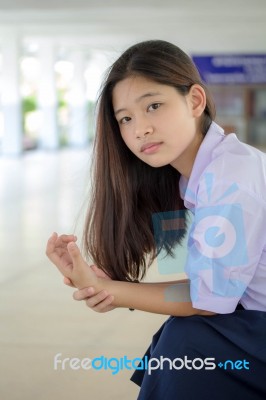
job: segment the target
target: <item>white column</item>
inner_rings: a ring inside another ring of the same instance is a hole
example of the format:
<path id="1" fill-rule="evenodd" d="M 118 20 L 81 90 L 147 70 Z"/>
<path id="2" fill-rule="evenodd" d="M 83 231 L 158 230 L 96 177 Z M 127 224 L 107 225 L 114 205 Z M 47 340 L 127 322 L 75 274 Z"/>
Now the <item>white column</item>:
<path id="1" fill-rule="evenodd" d="M 22 119 L 21 100 L 19 88 L 19 68 L 20 46 L 18 35 L 18 33 L 14 27 L 1 31 L 1 36 L 3 35 L 1 43 L 3 61 L 2 70 L 2 90 L 1 97 L 2 109 L 4 120 L 4 130 L 2 144 L 2 154 L 16 155 L 21 153 L 23 149 L 23 145 L 22 140 L 23 136 L 22 125 Z"/>
<path id="2" fill-rule="evenodd" d="M 116 59 L 118 55 L 105 51 L 91 51 L 89 61 L 87 64 L 85 77 L 87 85 L 87 94 L 86 96 L 88 100 L 95 104 L 100 93 L 100 89 L 107 69 Z M 89 138 L 93 140 L 95 133 L 95 109 L 91 109 L 89 113 Z"/>
<path id="3" fill-rule="evenodd" d="M 59 145 L 59 134 L 57 120 L 57 97 L 54 66 L 55 62 L 55 47 L 53 41 L 49 39 L 43 39 L 39 41 L 40 78 L 40 82 L 39 86 L 38 99 L 39 110 L 41 111 L 41 123 L 39 143 L 41 148 L 50 149 L 57 149 Z"/>
<path id="4" fill-rule="evenodd" d="M 68 141 L 70 145 L 75 146 L 85 146 L 88 142 L 88 111 L 86 95 L 85 65 L 85 56 L 84 51 L 80 50 L 71 52 L 71 60 L 73 63 L 74 69 L 73 76 L 69 98 L 70 112 L 70 119 L 69 134 Z"/>

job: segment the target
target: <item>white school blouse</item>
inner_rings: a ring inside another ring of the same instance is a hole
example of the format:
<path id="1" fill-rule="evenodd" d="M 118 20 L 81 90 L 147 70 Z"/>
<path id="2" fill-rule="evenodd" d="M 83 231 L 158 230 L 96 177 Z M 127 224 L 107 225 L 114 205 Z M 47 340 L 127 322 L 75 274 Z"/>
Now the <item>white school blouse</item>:
<path id="1" fill-rule="evenodd" d="M 189 180 L 181 175 L 179 189 L 186 208 L 194 214 L 188 240 L 188 253 L 185 270 L 190 280 L 190 292 L 192 303 L 195 308 L 221 313 L 233 313 L 239 301 L 245 309 L 266 311 L 266 154 L 244 143 L 240 142 L 234 133 L 225 135 L 223 129 L 213 122 L 210 127 L 198 151 Z"/>

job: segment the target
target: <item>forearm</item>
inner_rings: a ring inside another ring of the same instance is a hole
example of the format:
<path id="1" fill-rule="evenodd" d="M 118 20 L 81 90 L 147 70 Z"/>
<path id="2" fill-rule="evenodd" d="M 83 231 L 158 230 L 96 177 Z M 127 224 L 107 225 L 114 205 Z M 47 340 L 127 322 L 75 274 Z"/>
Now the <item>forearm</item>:
<path id="1" fill-rule="evenodd" d="M 105 290 L 114 296 L 114 300 L 112 304 L 116 307 L 120 307 L 131 308 L 154 313 L 177 316 L 206 315 L 214 315 L 214 313 L 193 308 L 189 294 L 189 285 L 188 281 L 151 283 L 135 283 L 119 281 L 110 281 L 112 280 L 104 282 Z"/>
<path id="2" fill-rule="evenodd" d="M 70 279 L 77 288 L 82 289 L 88 287 L 93 287 L 96 293 L 103 291 L 114 297 L 112 305 L 115 307 L 120 307 L 131 308 L 154 313 L 177 316 L 206 315 L 211 315 L 215 314 L 202 310 L 194 309 L 191 302 L 189 292 L 189 282 L 183 282 L 138 283 L 110 280 L 103 278 L 97 277 L 95 273 L 83 259 L 77 246 L 74 242 L 70 242 L 67 246 L 72 268 L 68 268 L 69 264 L 63 263 L 60 257 L 55 250 L 55 245 L 56 237 L 52 237 L 46 254 L 50 257 L 51 261 L 55 263 L 63 274 L 65 276 Z"/>

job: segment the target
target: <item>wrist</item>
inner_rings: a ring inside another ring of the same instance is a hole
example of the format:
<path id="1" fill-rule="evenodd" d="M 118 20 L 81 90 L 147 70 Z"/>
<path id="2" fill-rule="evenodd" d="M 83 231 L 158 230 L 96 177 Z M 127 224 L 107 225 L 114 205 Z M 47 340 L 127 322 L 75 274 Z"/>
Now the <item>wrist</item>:
<path id="1" fill-rule="evenodd" d="M 109 292 L 110 291 L 110 287 L 107 284 L 108 281 L 110 281 L 104 278 L 98 277 L 97 278 L 96 282 L 94 286 L 95 290 L 97 293 L 104 290 Z M 110 292 L 109 294 L 111 294 Z"/>
<path id="2" fill-rule="evenodd" d="M 116 282 L 118 282 L 111 279 L 100 278 L 100 280 L 99 285 L 101 289 L 99 290 L 103 290 L 106 291 L 109 295 L 113 295 L 113 296 L 117 294 L 116 291 Z"/>

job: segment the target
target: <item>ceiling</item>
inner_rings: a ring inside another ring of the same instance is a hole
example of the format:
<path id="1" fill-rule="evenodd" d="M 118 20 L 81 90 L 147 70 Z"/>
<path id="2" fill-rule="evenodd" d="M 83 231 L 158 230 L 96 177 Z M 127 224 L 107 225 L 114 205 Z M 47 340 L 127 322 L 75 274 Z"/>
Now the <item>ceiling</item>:
<path id="1" fill-rule="evenodd" d="M 172 41 L 188 52 L 198 53 L 245 52 L 266 52 L 266 0 L 245 1 L 241 0 L 159 0 L 104 0 L 46 0 L 42 1 L 24 0 L 0 1 L 0 40 L 5 38 L 13 30 L 26 42 L 43 38 L 49 38 L 62 46 L 72 46 L 93 49 L 103 49 L 107 51 L 116 52 L 135 42 L 148 39 L 162 39 Z"/>

